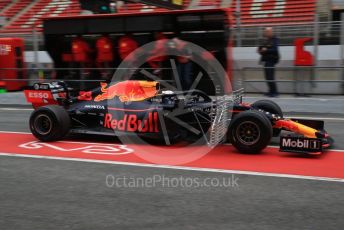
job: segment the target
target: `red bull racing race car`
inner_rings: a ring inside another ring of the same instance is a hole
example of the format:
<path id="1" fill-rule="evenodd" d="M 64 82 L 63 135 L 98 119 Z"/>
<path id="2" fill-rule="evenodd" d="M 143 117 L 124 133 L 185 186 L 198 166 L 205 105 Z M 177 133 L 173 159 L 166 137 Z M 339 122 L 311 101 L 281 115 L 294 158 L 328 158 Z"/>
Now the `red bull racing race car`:
<path id="1" fill-rule="evenodd" d="M 111 84 L 101 83 L 101 86 L 91 91 L 73 92 L 65 82 L 39 83 L 35 84 L 32 90 L 25 90 L 26 99 L 32 104 L 35 109 L 30 118 L 30 128 L 33 135 L 41 141 L 56 141 L 62 139 L 70 133 L 94 134 L 150 138 L 161 140 L 168 144 L 180 139 L 191 141 L 201 140 L 211 146 L 223 143 L 228 140 L 239 151 L 245 153 L 259 153 L 269 145 L 273 136 L 280 136 L 280 151 L 313 154 L 321 154 L 326 148 L 330 147 L 331 139 L 325 130 L 323 121 L 284 119 L 282 109 L 275 103 L 269 100 L 263 100 L 250 104 L 242 102 L 242 91 L 233 92 L 233 95 L 224 95 L 220 97 L 211 97 L 198 90 L 178 92 L 160 89 L 160 82 L 152 81 L 129 80 Z"/>

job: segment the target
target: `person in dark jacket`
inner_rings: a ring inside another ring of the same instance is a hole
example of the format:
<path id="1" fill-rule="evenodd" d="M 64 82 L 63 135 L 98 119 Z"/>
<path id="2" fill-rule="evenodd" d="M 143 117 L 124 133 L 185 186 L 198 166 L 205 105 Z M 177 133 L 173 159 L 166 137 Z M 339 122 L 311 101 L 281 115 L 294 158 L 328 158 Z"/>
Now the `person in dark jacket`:
<path id="1" fill-rule="evenodd" d="M 264 33 L 264 37 L 266 38 L 263 44 L 258 48 L 258 52 L 261 56 L 260 62 L 264 65 L 265 78 L 266 78 L 269 89 L 269 92 L 264 95 L 271 97 L 277 97 L 278 95 L 278 91 L 277 86 L 275 80 L 275 66 L 279 61 L 280 57 L 279 50 L 279 43 L 278 39 L 273 33 L 273 28 L 269 27 L 265 29 Z"/>

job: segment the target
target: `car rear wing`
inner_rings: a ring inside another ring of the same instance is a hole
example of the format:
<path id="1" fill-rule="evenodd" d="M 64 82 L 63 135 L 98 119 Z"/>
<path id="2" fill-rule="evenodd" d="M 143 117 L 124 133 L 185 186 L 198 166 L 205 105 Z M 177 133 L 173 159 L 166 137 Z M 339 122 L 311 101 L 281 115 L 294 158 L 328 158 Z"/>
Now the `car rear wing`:
<path id="1" fill-rule="evenodd" d="M 34 84 L 32 89 L 26 90 L 24 92 L 27 102 L 31 103 L 35 109 L 39 107 L 47 105 L 60 104 L 61 99 L 68 99 L 69 97 L 68 89 L 65 83 L 63 82 L 54 82 L 50 83 L 36 83 Z"/>

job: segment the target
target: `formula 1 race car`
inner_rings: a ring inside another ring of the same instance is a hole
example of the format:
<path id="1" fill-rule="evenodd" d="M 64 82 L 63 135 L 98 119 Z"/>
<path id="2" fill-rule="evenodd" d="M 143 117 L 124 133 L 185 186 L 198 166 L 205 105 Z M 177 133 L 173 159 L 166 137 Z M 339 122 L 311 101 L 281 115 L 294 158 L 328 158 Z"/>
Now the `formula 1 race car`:
<path id="1" fill-rule="evenodd" d="M 269 145 L 273 136 L 280 136 L 280 151 L 313 154 L 319 154 L 331 145 L 331 139 L 325 130 L 323 121 L 285 119 L 281 109 L 275 102 L 268 100 L 263 100 L 250 104 L 242 102 L 242 89 L 231 94 L 218 97 L 211 97 L 198 90 L 178 92 L 160 89 L 160 83 L 155 81 L 140 81 L 128 80 L 109 85 L 101 82 L 101 86 L 91 91 L 74 92 L 65 82 L 39 83 L 35 84 L 32 90 L 25 90 L 27 101 L 31 103 L 35 109 L 30 118 L 30 128 L 33 135 L 41 141 L 54 141 L 62 139 L 69 133 L 96 134 L 122 136 L 137 136 L 162 140 L 167 144 L 179 139 L 190 140 L 190 137 L 205 140 L 208 145 L 215 146 L 229 140 L 235 148 L 244 153 L 258 153 Z M 287 131 L 281 135 L 282 130 Z"/>

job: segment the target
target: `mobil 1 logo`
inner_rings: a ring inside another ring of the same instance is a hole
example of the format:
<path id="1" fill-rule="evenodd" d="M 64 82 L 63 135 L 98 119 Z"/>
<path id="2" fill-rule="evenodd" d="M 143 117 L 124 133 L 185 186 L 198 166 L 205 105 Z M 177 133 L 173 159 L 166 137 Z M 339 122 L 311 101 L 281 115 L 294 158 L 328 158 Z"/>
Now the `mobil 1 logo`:
<path id="1" fill-rule="evenodd" d="M 285 152 L 298 152 L 313 153 L 322 152 L 322 143 L 321 139 L 317 139 L 300 137 L 293 137 L 281 136 L 280 141 L 280 151 Z"/>

